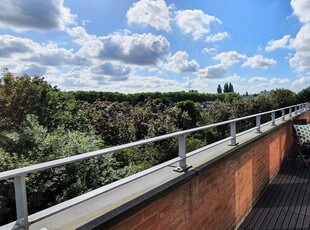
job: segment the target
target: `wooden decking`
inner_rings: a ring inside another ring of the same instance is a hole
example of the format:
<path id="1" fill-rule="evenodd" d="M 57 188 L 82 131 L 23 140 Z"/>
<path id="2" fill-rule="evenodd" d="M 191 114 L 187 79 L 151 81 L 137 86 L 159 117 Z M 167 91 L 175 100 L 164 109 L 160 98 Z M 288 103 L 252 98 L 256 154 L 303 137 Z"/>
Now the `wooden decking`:
<path id="1" fill-rule="evenodd" d="M 240 230 L 257 229 L 310 229 L 310 168 L 306 168 L 299 160 L 295 161 L 287 160 L 283 165 L 279 173 L 274 179 L 260 198 L 239 228 Z"/>

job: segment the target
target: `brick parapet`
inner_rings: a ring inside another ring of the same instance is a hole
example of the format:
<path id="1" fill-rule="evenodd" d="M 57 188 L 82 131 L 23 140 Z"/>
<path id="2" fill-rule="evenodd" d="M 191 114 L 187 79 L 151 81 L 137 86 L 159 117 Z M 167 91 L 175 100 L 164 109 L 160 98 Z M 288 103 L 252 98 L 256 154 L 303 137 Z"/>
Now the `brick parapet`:
<path id="1" fill-rule="evenodd" d="M 293 142 L 291 126 L 289 122 L 287 122 L 252 142 L 250 142 L 238 149 L 223 160 L 215 163 L 206 170 L 201 170 L 195 177 L 158 197 L 146 206 L 140 208 L 126 218 L 120 221 L 110 229 L 116 230 L 131 229 L 141 230 L 150 229 L 210 229 L 214 230 L 231 229 L 235 229 L 251 209 L 253 205 L 262 192 L 278 172 L 282 162 L 292 150 Z M 301 116 L 310 120 L 310 112 Z"/>

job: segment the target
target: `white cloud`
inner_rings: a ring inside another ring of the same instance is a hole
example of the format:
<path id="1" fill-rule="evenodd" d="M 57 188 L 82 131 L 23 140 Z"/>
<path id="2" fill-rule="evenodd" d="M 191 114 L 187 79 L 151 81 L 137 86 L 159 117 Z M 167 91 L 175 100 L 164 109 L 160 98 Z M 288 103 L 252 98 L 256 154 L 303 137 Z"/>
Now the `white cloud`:
<path id="1" fill-rule="evenodd" d="M 247 82 L 252 83 L 264 83 L 268 82 L 268 78 L 264 77 L 253 77 Z"/>
<path id="2" fill-rule="evenodd" d="M 292 39 L 291 46 L 297 52 L 289 60 L 291 68 L 292 68 L 299 72 L 310 71 L 310 35 L 309 37 L 310 31 L 310 0 L 291 0 L 291 5 L 293 9 L 294 14 L 299 20 L 303 24 L 301 28 L 297 34 L 295 39 Z"/>
<path id="3" fill-rule="evenodd" d="M 79 26 L 71 29 L 67 29 L 66 31 L 71 37 L 75 38 L 74 42 L 82 47 L 78 50 L 77 55 L 82 56 L 80 57 L 90 58 L 94 57 L 98 55 L 98 51 L 102 46 L 102 44 L 98 37 L 94 35 L 88 34 L 85 28 Z"/>
<path id="4" fill-rule="evenodd" d="M 132 64 L 144 66 L 149 65 L 154 65 L 158 64 L 161 58 L 167 54 L 170 45 L 166 38 L 160 35 L 156 36 L 152 34 L 148 33 L 149 34 L 140 34 L 126 35 L 114 34 L 109 36 L 103 37 L 98 38 L 101 43 L 99 47 L 97 47 L 98 53 L 98 58 L 105 60 L 117 60 L 128 64 Z"/>
<path id="5" fill-rule="evenodd" d="M 92 22 L 91 20 L 87 20 L 83 19 L 82 21 L 81 19 L 81 23 L 83 26 L 87 26 L 85 25 L 88 24 Z"/>
<path id="6" fill-rule="evenodd" d="M 227 67 L 231 66 L 237 63 L 242 60 L 247 58 L 247 56 L 243 54 L 239 54 L 238 52 L 234 51 L 229 51 L 227 52 L 223 52 L 215 56 L 213 59 L 220 61 L 222 65 L 226 66 Z"/>
<path id="7" fill-rule="evenodd" d="M 245 79 L 243 79 L 238 75 L 235 73 L 234 74 L 229 76 L 226 78 L 228 82 L 229 81 L 241 81 Z"/>
<path id="8" fill-rule="evenodd" d="M 83 57 L 79 56 L 71 50 L 59 47 L 56 43 L 41 44 L 26 38 L 22 38 L 9 35 L 0 35 L 0 68 L 8 68 L 8 70 L 18 75 L 23 74 L 43 76 L 51 83 L 58 83 L 60 82 L 55 80 L 60 73 L 57 68 L 69 69 L 77 67 L 77 66 L 83 68 L 93 65 L 92 61 Z"/>
<path id="9" fill-rule="evenodd" d="M 66 50 L 68 49 L 58 47 L 58 45 L 53 43 L 48 43 L 50 44 L 44 45 L 36 44 L 37 48 L 37 49 L 26 57 L 20 58 L 21 61 L 38 63 L 45 66 L 50 66 L 71 65 L 77 65 L 79 66 L 84 65 L 88 65 L 91 63 L 88 59 L 74 55 L 72 51 L 73 50 Z"/>
<path id="10" fill-rule="evenodd" d="M 48 69 L 48 67 L 44 66 L 40 66 L 35 64 L 31 64 L 27 66 L 26 64 L 25 68 L 19 73 L 22 74 L 26 74 L 30 76 L 35 76 L 33 75 L 39 76 L 43 76 L 47 73 Z"/>
<path id="11" fill-rule="evenodd" d="M 227 71 L 227 69 L 224 65 L 220 64 L 216 64 L 218 65 L 209 66 L 203 69 L 200 69 L 198 72 L 198 77 L 201 79 L 209 78 L 210 79 L 223 78 L 225 75 Z"/>
<path id="12" fill-rule="evenodd" d="M 127 12 L 127 18 L 129 23 L 134 23 L 146 26 L 146 25 L 151 26 L 158 30 L 163 30 L 167 31 L 171 30 L 170 24 L 169 9 L 166 4 L 164 0 L 141 0 L 138 2 L 133 4 L 133 5 Z"/>
<path id="13" fill-rule="evenodd" d="M 247 81 L 250 83 L 253 83 L 258 86 L 261 87 L 268 87 L 270 88 L 272 86 L 282 84 L 288 83 L 291 81 L 287 78 L 272 78 L 272 79 L 265 77 L 253 77 Z"/>
<path id="14" fill-rule="evenodd" d="M 296 51 L 296 52 L 293 57 L 289 59 L 290 65 L 291 67 L 299 72 L 308 71 L 310 70 L 310 23 L 306 23 L 300 30 L 297 34 L 295 39 L 292 41 L 292 45 Z"/>
<path id="15" fill-rule="evenodd" d="M 290 40 L 290 35 L 284 35 L 281 39 L 277 40 L 273 40 L 273 39 L 269 41 L 268 41 L 267 45 L 265 49 L 267 51 L 273 51 L 280 48 L 284 49 L 285 48 L 289 48 Z"/>
<path id="16" fill-rule="evenodd" d="M 291 81 L 287 78 L 273 78 L 270 80 L 270 84 L 273 85 L 275 85 L 288 83 Z"/>
<path id="17" fill-rule="evenodd" d="M 32 52 L 34 48 L 35 44 L 32 40 L 18 37 L 16 37 L 9 35 L 0 35 L 0 58 L 9 58 L 14 56 L 12 55 L 22 55 L 29 52 Z"/>
<path id="18" fill-rule="evenodd" d="M 164 92 L 179 91 L 186 90 L 186 83 L 181 83 L 175 80 L 166 79 L 156 76 L 146 76 L 130 75 L 124 80 L 117 81 L 111 82 L 107 78 L 95 76 L 88 80 L 89 84 L 86 86 L 81 86 L 82 89 L 92 89 L 97 88 L 95 89 L 103 91 L 124 92 L 130 93 L 141 92 L 152 92 L 159 91 Z M 76 87 L 76 86 L 67 84 L 64 88 L 72 87 L 72 88 Z M 71 82 L 66 82 L 69 83 Z"/>
<path id="19" fill-rule="evenodd" d="M 36 30 L 65 29 L 67 25 L 75 23 L 75 15 L 70 14 L 70 9 L 66 8 L 63 4 L 63 0 L 22 0 L 0 0 L 0 7 L 1 8 L 0 15 L 0 27 L 9 28 L 15 31 L 29 30 L 34 29 Z"/>
<path id="20" fill-rule="evenodd" d="M 195 72 L 198 70 L 199 66 L 198 62 L 194 59 L 190 61 L 188 59 L 188 54 L 184 51 L 178 51 L 172 56 L 168 58 L 168 63 L 164 65 L 164 68 L 173 72 L 179 73 L 182 72 Z"/>
<path id="21" fill-rule="evenodd" d="M 131 68 L 122 64 L 114 63 L 110 62 L 106 62 L 98 66 L 94 69 L 94 71 L 100 74 L 111 76 L 115 76 L 117 77 L 127 75 L 131 72 Z"/>
<path id="22" fill-rule="evenodd" d="M 268 78 L 264 77 L 253 77 L 247 82 L 252 83 L 261 83 L 269 81 L 268 80 Z"/>
<path id="23" fill-rule="evenodd" d="M 310 76 L 305 76 L 307 77 L 301 77 L 296 80 L 292 82 L 293 87 L 304 88 L 305 88 L 310 85 Z"/>
<path id="24" fill-rule="evenodd" d="M 209 48 L 207 47 L 203 49 L 202 52 L 202 53 L 209 54 L 215 53 L 217 50 L 216 48 Z"/>
<path id="25" fill-rule="evenodd" d="M 210 25 L 213 23 L 222 23 L 219 19 L 213 16 L 206 14 L 201 10 L 183 10 L 181 11 L 177 11 L 175 17 L 176 24 L 181 30 L 184 34 L 190 34 L 192 35 L 194 40 L 196 40 L 201 39 L 204 35 L 209 33 L 210 31 Z"/>
<path id="26" fill-rule="evenodd" d="M 81 71 L 83 72 L 77 71 L 71 71 L 71 72 L 60 75 L 60 77 L 58 77 L 62 80 L 58 82 L 59 87 L 66 90 L 75 90 L 79 89 L 88 90 L 93 90 L 99 87 L 96 80 L 90 78 L 90 74 L 89 71 Z M 83 75 L 83 78 L 80 76 Z"/>
<path id="27" fill-rule="evenodd" d="M 250 66 L 252 68 L 262 68 L 267 69 L 273 66 L 277 63 L 276 60 L 267 58 L 265 58 L 261 55 L 254 55 L 256 56 L 250 57 L 247 59 L 248 60 L 244 62 L 242 66 Z"/>
<path id="28" fill-rule="evenodd" d="M 207 36 L 205 40 L 207 42 L 213 42 L 220 41 L 230 36 L 229 35 L 227 32 L 221 32 L 211 35 Z"/>
<path id="29" fill-rule="evenodd" d="M 306 23 L 310 22 L 310 1 L 308 0 L 291 0 L 291 7 L 292 5 L 294 15 L 296 15 L 300 21 L 300 22 L 305 23 Z"/>

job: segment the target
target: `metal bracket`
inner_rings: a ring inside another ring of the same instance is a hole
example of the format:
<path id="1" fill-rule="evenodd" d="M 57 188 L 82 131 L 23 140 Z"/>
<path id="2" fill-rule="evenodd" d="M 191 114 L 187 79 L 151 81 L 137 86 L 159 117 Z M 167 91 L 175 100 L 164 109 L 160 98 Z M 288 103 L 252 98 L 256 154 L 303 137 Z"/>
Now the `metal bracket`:
<path id="1" fill-rule="evenodd" d="M 239 143 L 236 143 L 232 144 L 228 144 L 228 146 L 235 146 L 239 145 Z"/>
<path id="2" fill-rule="evenodd" d="M 179 166 L 177 166 L 177 167 L 173 169 L 173 171 L 178 172 L 182 172 L 187 171 L 190 167 L 191 169 L 192 165 L 186 165 L 186 167 L 182 168 Z"/>

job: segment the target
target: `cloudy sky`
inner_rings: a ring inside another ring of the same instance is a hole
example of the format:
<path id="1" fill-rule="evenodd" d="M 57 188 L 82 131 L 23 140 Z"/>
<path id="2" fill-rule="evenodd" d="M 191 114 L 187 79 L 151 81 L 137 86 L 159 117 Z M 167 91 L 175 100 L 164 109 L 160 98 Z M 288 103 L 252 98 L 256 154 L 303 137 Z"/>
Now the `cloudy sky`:
<path id="1" fill-rule="evenodd" d="M 95 90 L 124 92 L 197 90 L 201 92 L 216 92 L 217 85 L 231 82 L 237 92 L 243 93 L 247 91 L 251 93 L 278 88 L 287 88 L 297 92 L 310 85 L 310 0 L 176 0 L 172 1 L 154 0 L 43 0 L 0 0 L 0 71 L 6 68 L 17 75 L 24 74 L 42 76 L 52 84 L 64 90 Z"/>

